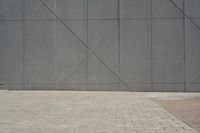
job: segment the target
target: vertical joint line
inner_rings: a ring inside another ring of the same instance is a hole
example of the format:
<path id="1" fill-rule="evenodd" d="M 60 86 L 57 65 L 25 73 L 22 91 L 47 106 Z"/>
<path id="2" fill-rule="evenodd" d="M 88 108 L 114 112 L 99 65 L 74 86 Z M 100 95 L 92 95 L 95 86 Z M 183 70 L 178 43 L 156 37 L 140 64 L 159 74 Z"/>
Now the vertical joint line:
<path id="1" fill-rule="evenodd" d="M 22 41 L 23 48 L 22 57 L 23 55 L 22 59 L 23 57 L 22 61 L 23 59 L 23 91 L 25 88 L 25 0 L 21 1 L 23 2 L 22 6 L 23 5 L 22 11 L 23 9 L 23 21 L 22 21 L 23 35 L 22 34 L 23 43 Z"/>
<path id="2" fill-rule="evenodd" d="M 88 0 L 86 0 L 86 13 L 87 11 L 86 15 L 86 19 L 87 23 L 86 21 L 87 27 L 86 25 L 86 30 L 87 34 L 86 32 L 87 36 L 86 34 L 86 40 L 87 46 L 89 46 L 88 42 L 89 44 L 88 39 L 89 39 L 88 32 Z M 88 92 L 88 64 L 89 60 L 88 59 L 89 59 L 88 55 L 89 53 L 87 49 L 87 62 L 86 65 L 87 63 L 86 68 L 86 78 L 87 88 L 86 88 Z"/>
<path id="3" fill-rule="evenodd" d="M 150 41 L 151 45 L 150 43 L 151 47 L 151 53 L 150 51 L 151 56 L 151 60 L 150 58 L 151 62 L 150 60 L 151 65 L 151 69 L 150 67 L 151 71 L 151 78 L 150 76 L 151 80 L 151 91 L 154 91 L 153 86 L 154 88 L 153 83 L 153 50 L 152 45 L 153 47 L 152 34 L 153 33 L 152 30 L 153 30 L 152 27 L 152 19 L 153 21 L 152 16 L 153 15 L 152 8 L 152 0 L 151 1 L 151 18 L 150 16 L 151 19 L 150 24 L 151 22 L 150 26 L 151 24 L 151 34 L 150 32 L 151 39 L 151 43 Z"/>
<path id="4" fill-rule="evenodd" d="M 78 37 L 80 36 L 77 36 L 75 32 L 67 25 L 66 26 L 66 22 L 65 24 L 64 21 L 59 17 L 47 6 L 45 2 L 42 1 L 44 0 L 40 0 L 40 1 L 51 13 L 52 14 L 62 23 L 67 30 L 69 30 L 69 33 L 70 31 L 72 35 L 79 41 L 80 41 L 81 45 L 85 47 L 88 51 L 89 52 L 91 51 L 93 52 L 91 52 L 104 66 L 108 68 L 107 69 L 121 81 L 121 83 L 125 85 L 127 89 L 130 89 L 128 90 L 132 91 L 131 89 L 123 79 L 121 79 L 121 77 L 117 74 L 116 73 L 110 66 L 105 63 L 103 59 L 98 56 L 83 40 Z"/>
<path id="5" fill-rule="evenodd" d="M 118 7 L 117 12 L 117 16 L 118 30 L 118 70 L 119 68 L 118 72 L 119 70 L 119 74 L 120 76 L 120 71 L 121 57 L 121 49 L 120 51 L 121 43 L 121 38 L 120 31 L 121 33 L 120 26 L 120 0 L 117 1 L 118 5 L 117 3 Z"/>
<path id="6" fill-rule="evenodd" d="M 186 92 L 186 49 L 185 36 L 185 0 L 183 0 L 183 41 L 184 45 L 183 43 L 184 47 L 184 52 L 183 50 L 184 54 L 184 92 Z"/>
<path id="7" fill-rule="evenodd" d="M 57 89 L 56 76 L 55 75 L 56 69 L 56 65 L 55 61 L 56 57 L 56 18 L 54 15 L 54 19 L 53 23 L 54 21 L 53 26 L 53 41 L 54 39 L 53 44 L 53 81 L 55 85 L 55 89 Z M 57 4 L 56 6 L 56 0 L 54 0 L 54 12 L 56 12 L 56 8 Z"/>

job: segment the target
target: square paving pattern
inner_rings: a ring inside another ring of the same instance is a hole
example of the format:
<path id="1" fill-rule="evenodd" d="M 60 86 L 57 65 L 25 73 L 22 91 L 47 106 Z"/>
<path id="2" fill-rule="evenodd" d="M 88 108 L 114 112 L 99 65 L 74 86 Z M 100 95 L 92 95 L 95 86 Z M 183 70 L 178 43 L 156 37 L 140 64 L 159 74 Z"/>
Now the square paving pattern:
<path id="1" fill-rule="evenodd" d="M 3 133 L 199 133 L 186 124 L 152 101 L 143 93 L 119 92 L 77 92 L 55 91 L 0 91 L 0 132 Z"/>

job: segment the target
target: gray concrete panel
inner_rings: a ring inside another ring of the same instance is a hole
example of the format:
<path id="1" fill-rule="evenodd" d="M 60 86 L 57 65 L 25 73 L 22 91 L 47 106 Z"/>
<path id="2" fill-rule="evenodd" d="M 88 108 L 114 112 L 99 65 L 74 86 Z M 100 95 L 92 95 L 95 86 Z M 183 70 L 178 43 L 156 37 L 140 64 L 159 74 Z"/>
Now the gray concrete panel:
<path id="1" fill-rule="evenodd" d="M 54 24 L 53 22 L 45 21 L 28 21 L 26 22 L 25 23 L 25 44 L 26 42 L 25 49 L 25 58 L 26 62 L 45 62 L 49 63 L 52 62 L 53 56 L 53 52 L 54 52 L 53 48 L 54 42 L 53 24 Z"/>
<path id="2" fill-rule="evenodd" d="M 2 84 L 4 84 L 21 83 L 22 85 L 23 81 L 23 64 L 21 63 L 3 63 L 5 64 L 0 63 L 0 83 Z"/>
<path id="3" fill-rule="evenodd" d="M 85 84 L 80 84 L 82 83 L 78 84 L 80 83 L 72 84 L 66 84 L 68 83 L 64 84 L 66 83 L 62 83 L 58 86 L 60 87 L 56 87 L 56 90 L 60 90 L 75 91 L 88 91 L 87 86 L 89 85 Z"/>
<path id="4" fill-rule="evenodd" d="M 22 90 L 24 86 L 22 83 L 8 83 L 10 84 L 1 85 L 0 88 L 2 90 Z"/>
<path id="5" fill-rule="evenodd" d="M 122 84 L 116 83 L 118 84 L 88 84 L 88 90 L 91 91 L 131 91 L 129 90 L 124 86 Z"/>
<path id="6" fill-rule="evenodd" d="M 186 91 L 187 92 L 200 92 L 200 83 L 191 83 L 191 84 L 187 86 Z"/>
<path id="7" fill-rule="evenodd" d="M 22 19 L 23 15 L 23 1 L 21 0 L 0 0 L 0 20 L 11 20 Z"/>
<path id="8" fill-rule="evenodd" d="M 117 0 L 88 0 L 88 12 L 89 10 L 88 14 L 89 19 L 103 19 L 107 18 L 105 19 L 112 18 L 117 18 Z"/>
<path id="9" fill-rule="evenodd" d="M 117 30 L 117 21 L 111 20 L 89 20 L 88 25 L 88 46 L 92 49 L 96 48 L 99 44 L 102 45 L 102 44 L 105 45 L 104 43 L 106 43 L 105 41 L 109 40 L 111 37 L 111 36 L 115 34 Z"/>
<path id="10" fill-rule="evenodd" d="M 98 21 L 94 20 L 96 21 L 90 21 L 89 34 L 89 43 L 88 45 L 93 49 L 95 49 L 95 53 L 102 58 L 105 62 L 107 64 L 117 73 L 119 72 L 119 50 L 118 33 L 117 22 L 115 21 Z M 105 29 L 106 27 L 107 29 L 107 30 Z"/>
<path id="11" fill-rule="evenodd" d="M 56 14 L 62 19 L 84 19 L 86 18 L 87 10 L 87 5 L 86 0 L 56 0 Z"/>
<path id="12" fill-rule="evenodd" d="M 25 58 L 25 81 L 26 87 L 24 88 L 30 89 L 28 88 L 33 88 L 38 89 L 37 84 L 40 83 L 52 83 L 54 78 L 53 71 L 53 59 L 54 53 L 53 46 L 54 40 L 53 35 L 53 22 L 43 21 L 27 21 L 25 24 L 25 54 L 24 52 Z"/>
<path id="13" fill-rule="evenodd" d="M 64 83 L 62 82 L 67 82 L 66 79 L 67 78 L 69 74 L 71 74 L 74 70 L 80 63 L 81 60 L 85 59 L 87 50 L 86 49 L 77 38 L 63 26 L 63 24 L 59 22 L 56 23 L 56 28 L 55 47 L 55 77 L 57 84 Z M 86 76 L 84 76 L 84 74 L 86 70 L 86 66 L 83 64 L 79 67 L 84 67 L 78 70 L 82 69 L 80 75 L 82 75 L 80 78 L 78 75 L 77 79 L 74 79 L 76 83 L 81 83 L 86 80 Z M 80 35 L 80 33 L 84 34 L 86 32 L 80 32 L 78 31 L 82 31 L 85 29 L 83 25 L 83 27 L 76 30 L 72 30 L 78 35 L 78 37 L 83 36 L 85 35 Z M 66 21 L 65 22 L 68 26 L 69 25 L 68 23 L 70 22 Z M 74 28 L 69 27 L 72 29 Z M 70 23 L 72 23 L 71 20 Z M 81 80 L 79 79 L 82 78 Z M 85 67 L 85 71 L 84 69 Z"/>
<path id="14" fill-rule="evenodd" d="M 183 14 L 177 9 L 176 8 L 169 0 L 152 0 L 152 17 L 155 18 L 172 18 L 183 17 Z M 177 3 L 177 0 L 176 1 L 172 0 L 177 4 L 178 7 L 182 9 L 181 7 L 183 7 L 183 3 L 182 0 L 179 0 Z"/>
<path id="15" fill-rule="evenodd" d="M 151 0 L 121 0 L 120 7 L 120 17 L 123 18 L 150 18 L 151 16 Z"/>
<path id="16" fill-rule="evenodd" d="M 64 21 L 67 25 L 80 39 L 86 44 L 87 44 L 87 20 L 67 20 L 69 21 Z"/>
<path id="17" fill-rule="evenodd" d="M 193 17 L 200 17 L 200 7 L 199 9 L 200 5 L 200 1 L 198 0 L 185 0 L 185 11 L 188 16 Z"/>
<path id="18" fill-rule="evenodd" d="M 119 79 L 114 75 L 113 74 L 110 70 L 101 63 L 95 56 L 91 55 L 88 60 L 88 82 L 91 83 L 119 83 Z"/>
<path id="19" fill-rule="evenodd" d="M 177 19 L 179 20 L 153 20 L 152 33 L 152 53 L 153 55 L 152 59 L 153 65 L 153 82 L 163 83 L 176 82 L 184 82 L 184 51 L 183 30 L 183 23 L 181 19 Z"/>
<path id="20" fill-rule="evenodd" d="M 34 61 L 36 62 L 27 62 L 25 65 L 25 83 L 27 84 L 32 83 L 30 84 L 37 83 L 35 84 L 40 83 L 52 83 L 53 81 L 53 64 L 51 63 L 42 62 L 38 62 Z"/>
<path id="21" fill-rule="evenodd" d="M 59 83 L 58 84 L 68 83 L 69 84 L 87 84 L 87 58 L 86 60 L 82 59 L 85 61 L 81 62 L 81 64 L 75 67 L 74 68 L 69 75 L 66 75 L 64 79 Z"/>
<path id="22" fill-rule="evenodd" d="M 186 20 L 186 36 L 185 40 L 186 44 L 186 81 L 187 83 L 192 82 L 200 82 L 200 61 L 199 56 L 200 58 L 200 53 L 199 51 L 200 47 L 199 43 L 200 41 L 200 30 L 193 24 L 187 19 Z M 196 20 L 194 19 L 195 22 L 200 22 L 200 18 L 199 21 L 197 18 Z"/>
<path id="23" fill-rule="evenodd" d="M 153 86 L 153 90 L 157 92 L 183 92 L 184 90 L 184 84 L 183 83 L 181 84 L 154 84 Z"/>
<path id="24" fill-rule="evenodd" d="M 24 86 L 24 90 L 56 90 L 55 85 L 52 83 L 26 83 Z"/>
<path id="25" fill-rule="evenodd" d="M 24 13 L 25 15 L 25 19 L 52 19 L 54 18 L 54 14 L 53 16 L 49 11 L 40 1 L 40 0 L 24 0 L 24 5 L 25 3 L 24 9 L 25 9 Z M 50 8 L 50 9 L 54 11 L 54 0 L 41 0 L 47 4 L 46 5 Z"/>
<path id="26" fill-rule="evenodd" d="M 21 22 L 9 21 L 1 21 L 0 24 L 0 63 L 22 63 L 23 58 L 23 35 L 22 24 Z"/>
<path id="27" fill-rule="evenodd" d="M 23 83 L 23 41 L 22 24 L 21 22 L 9 21 L 1 21 L 0 24 L 0 76 L 0 83 L 4 84 L 11 83 Z"/>
<path id="28" fill-rule="evenodd" d="M 151 39 L 151 31 L 150 20 L 131 20 L 133 21 L 128 20 L 124 20 L 122 21 L 121 22 L 121 45 L 120 52 L 121 50 L 120 67 L 120 74 L 125 81 L 129 83 L 150 83 L 151 79 Z"/>
<path id="29" fill-rule="evenodd" d="M 137 92 L 151 92 L 152 91 L 152 87 L 151 84 L 147 84 L 137 83 L 135 84 L 128 84 L 128 85 L 131 89 L 132 91 Z"/>

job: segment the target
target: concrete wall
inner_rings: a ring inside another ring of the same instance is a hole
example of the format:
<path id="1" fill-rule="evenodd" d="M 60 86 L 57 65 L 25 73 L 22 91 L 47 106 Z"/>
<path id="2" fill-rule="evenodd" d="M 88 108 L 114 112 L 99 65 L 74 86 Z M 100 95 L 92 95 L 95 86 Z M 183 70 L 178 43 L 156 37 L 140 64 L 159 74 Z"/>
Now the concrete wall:
<path id="1" fill-rule="evenodd" d="M 42 0 L 44 3 L 39 0 L 0 0 L 0 85 L 0 89 L 41 89 L 64 90 L 91 90 L 124 91 L 200 91 L 200 7 L 200 0 L 173 0 L 174 4 L 167 0 Z M 192 19 L 184 17 L 182 10 Z M 92 52 L 88 51 L 87 45 Z"/>

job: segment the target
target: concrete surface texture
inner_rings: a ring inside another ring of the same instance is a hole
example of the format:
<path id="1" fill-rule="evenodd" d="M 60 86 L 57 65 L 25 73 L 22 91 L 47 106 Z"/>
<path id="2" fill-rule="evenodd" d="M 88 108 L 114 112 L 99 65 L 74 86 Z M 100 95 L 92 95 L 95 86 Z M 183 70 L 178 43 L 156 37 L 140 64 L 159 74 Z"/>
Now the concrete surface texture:
<path id="1" fill-rule="evenodd" d="M 154 102 L 149 99 L 146 93 L 126 92 L 82 92 L 74 91 L 76 92 L 64 91 L 2 91 L 0 93 L 0 132 L 3 133 L 51 133 L 118 133 L 199 133 L 197 131 L 164 109 Z"/>
<path id="2" fill-rule="evenodd" d="M 200 131 L 200 99 L 193 99 L 177 100 L 165 99 L 167 100 L 155 100 L 158 104 L 167 110 L 171 113 L 172 113 L 179 118 L 185 122 L 192 127 L 195 128 Z"/>
<path id="3" fill-rule="evenodd" d="M 186 92 L 200 91 L 200 44 L 200 1 L 198 0 L 0 0 L 0 89 L 30 89 L 85 90 L 124 91 L 188 91 Z"/>
<path id="4" fill-rule="evenodd" d="M 200 132 L 200 94 L 198 93 L 159 93 L 151 93 L 149 92 L 144 94 L 149 98 L 160 105 L 162 107 L 167 110 L 174 115 L 179 118 L 186 123 Z"/>

